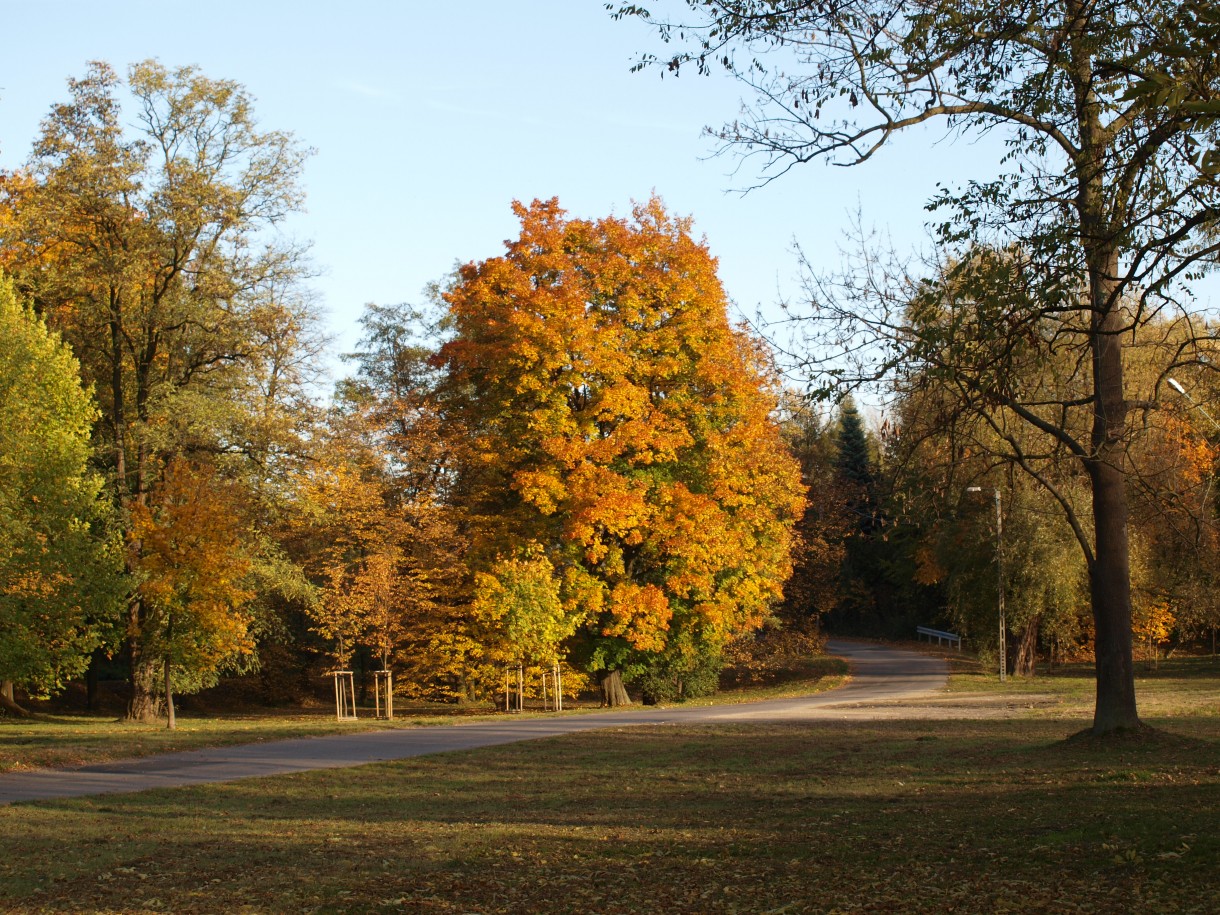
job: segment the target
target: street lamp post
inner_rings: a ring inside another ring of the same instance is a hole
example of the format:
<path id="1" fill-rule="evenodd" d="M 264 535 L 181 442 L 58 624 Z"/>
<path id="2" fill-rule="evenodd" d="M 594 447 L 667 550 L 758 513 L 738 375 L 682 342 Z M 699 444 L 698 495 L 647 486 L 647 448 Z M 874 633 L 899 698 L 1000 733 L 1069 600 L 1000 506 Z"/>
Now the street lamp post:
<path id="1" fill-rule="evenodd" d="M 996 554 L 997 576 L 997 594 L 999 629 L 999 660 L 998 665 L 1000 682 L 1006 682 L 1006 631 L 1004 585 L 1002 560 L 1003 528 L 1001 494 L 999 487 L 993 488 L 996 519 Z M 983 492 L 983 487 L 973 486 L 967 488 L 967 492 Z"/>
<path id="2" fill-rule="evenodd" d="M 1220 430 L 1220 425 L 1215 418 L 1191 397 L 1181 384 L 1172 377 L 1166 378 L 1167 383 L 1195 409 L 1211 422 L 1213 426 Z"/>

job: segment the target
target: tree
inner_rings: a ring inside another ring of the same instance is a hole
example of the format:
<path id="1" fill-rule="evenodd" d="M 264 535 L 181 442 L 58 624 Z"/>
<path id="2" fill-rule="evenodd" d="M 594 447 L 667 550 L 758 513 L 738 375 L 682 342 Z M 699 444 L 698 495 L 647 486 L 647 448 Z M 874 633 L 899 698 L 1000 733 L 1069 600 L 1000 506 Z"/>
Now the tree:
<path id="1" fill-rule="evenodd" d="M 130 563 L 138 579 L 136 598 L 143 604 L 142 651 L 160 662 L 168 728 L 176 728 L 173 698 L 175 681 L 180 692 L 191 692 L 213 684 L 219 671 L 237 666 L 254 651 L 252 605 L 257 593 L 253 586 L 254 562 L 248 551 L 251 540 L 244 532 L 244 492 L 231 480 L 223 480 L 212 466 L 175 459 L 170 463 L 148 504 L 134 503 L 129 537 Z"/>
<path id="2" fill-rule="evenodd" d="M 776 401 L 768 362 L 756 342 L 730 327 L 713 257 L 689 235 L 689 221 L 673 219 L 655 199 L 634 208 L 631 219 L 570 220 L 555 200 L 514 205 L 522 230 L 504 256 L 465 266 L 445 296 L 452 335 L 437 359 L 447 373 L 440 402 L 442 414 L 463 437 L 461 466 L 452 485 L 472 532 L 471 567 L 484 572 L 526 550 L 537 550 L 556 569 L 566 613 L 584 619 L 580 644 L 587 668 L 599 675 L 607 704 L 627 702 L 621 679 L 657 663 L 692 671 L 700 658 L 715 661 L 731 636 L 759 626 L 768 616 L 790 571 L 791 528 L 803 505 L 798 473 L 771 417 Z"/>
<path id="3" fill-rule="evenodd" d="M 305 299 L 291 293 L 302 269 L 300 252 L 266 232 L 302 202 L 297 180 L 304 154 L 289 134 L 257 130 L 249 96 L 237 83 L 209 79 L 190 66 L 170 71 L 153 60 L 131 66 L 125 87 L 134 102 L 134 137 L 124 127 L 120 80 L 105 63 L 92 63 L 83 79 L 69 81 L 70 101 L 52 107 L 24 172 L 7 179 L 0 198 L 0 256 L 39 310 L 76 350 L 86 382 L 95 387 L 102 413 L 97 436 L 122 520 L 151 510 L 160 477 L 175 457 L 194 455 L 238 461 L 269 452 L 261 436 L 274 430 L 251 414 L 256 405 L 266 405 L 279 370 L 291 364 L 284 345 L 301 340 L 300 327 L 308 319 Z M 140 592 L 134 590 L 125 627 L 133 693 L 127 716 L 142 721 L 155 717 L 154 678 L 161 659 L 146 650 L 148 611 Z M 126 521 L 131 573 L 139 566 L 139 544 Z"/>
<path id="4" fill-rule="evenodd" d="M 836 438 L 836 468 L 843 481 L 853 489 L 856 504 L 857 526 L 863 529 L 869 528 L 873 520 L 870 513 L 875 497 L 875 475 L 871 451 L 863 422 L 853 400 L 849 397 L 841 404 L 839 414 L 839 425 Z"/>
<path id="5" fill-rule="evenodd" d="M 996 623 L 998 585 L 1004 589 L 1006 632 L 1015 633 L 1005 665 L 1019 676 L 1033 676 L 1041 640 L 1063 648 L 1085 641 L 1084 621 L 1088 607 L 1087 573 L 1072 534 L 1045 492 L 1017 477 L 1011 481 L 998 480 L 1003 497 L 1003 541 L 998 543 L 990 487 L 983 487 L 985 498 L 961 498 L 957 517 L 938 526 L 938 562 L 946 577 L 948 602 L 957 632 L 969 639 L 982 655 L 997 659 L 999 648 Z M 996 561 L 1001 561 L 1001 581 L 997 583 Z"/>
<path id="6" fill-rule="evenodd" d="M 372 551 L 394 559 L 392 588 L 366 619 L 365 643 L 396 667 L 395 682 L 397 691 L 432 699 L 471 699 L 487 691 L 498 679 L 488 670 L 487 647 L 478 640 L 478 623 L 471 611 L 471 576 L 465 566 L 466 545 L 463 516 L 449 494 L 456 459 L 450 448 L 459 437 L 446 433 L 435 395 L 441 372 L 429 362 L 435 355 L 437 329 L 430 313 L 405 305 L 368 305 L 360 322 L 364 331 L 355 353 L 344 356 L 358 371 L 338 386 L 329 432 L 328 458 L 360 467 L 360 475 L 375 492 L 376 521 L 359 536 L 360 516 L 346 511 L 332 517 L 326 541 L 362 536 Z"/>
<path id="7" fill-rule="evenodd" d="M 309 609 L 318 633 L 332 641 L 336 669 L 350 669 L 355 649 L 366 640 L 372 622 L 382 661 L 387 661 L 393 639 L 390 606 L 395 603 L 400 561 L 400 544 L 406 540 L 402 519 L 386 504 L 386 482 L 380 471 L 378 456 L 358 439 L 337 436 L 316 452 L 308 475 L 297 488 L 315 541 L 310 564 L 314 578 L 319 581 L 318 599 Z"/>
<path id="8" fill-rule="evenodd" d="M 849 624 L 878 632 L 877 606 L 883 571 L 876 542 L 879 527 L 878 478 L 867 433 L 854 401 L 849 395 L 840 406 L 835 441 L 834 491 L 842 501 L 848 524 L 843 533 L 843 561 L 841 571 L 842 584 L 836 616 Z"/>
<path id="9" fill-rule="evenodd" d="M 490 571 L 476 575 L 474 606 L 475 616 L 492 633 L 485 640 L 498 661 L 504 664 L 528 664 L 549 666 L 559 663 L 561 656 L 560 644 L 573 634 L 580 619 L 561 601 L 560 584 L 553 566 L 544 556 L 530 557 L 499 560 Z"/>
<path id="10" fill-rule="evenodd" d="M 807 491 L 806 507 L 794 530 L 796 537 L 793 552 L 794 573 L 785 586 L 782 617 L 801 628 L 810 628 L 836 605 L 840 590 L 845 541 L 854 524 L 841 489 L 834 484 L 838 457 L 833 424 L 825 420 L 797 395 L 787 391 L 781 398 L 782 430 L 788 448 L 800 465 L 802 482 Z"/>
<path id="11" fill-rule="evenodd" d="M 1088 475 L 1091 493 L 1091 524 L 1073 526 L 1089 570 L 1096 639 L 1097 689 L 1093 733 L 1138 726 L 1132 646 L 1127 493 L 1133 398 L 1124 381 L 1124 342 L 1152 317 L 1172 310 L 1187 278 L 1210 267 L 1220 249 L 1215 234 L 1220 185 L 1205 148 L 1218 136 L 1215 109 L 1220 90 L 1220 54 L 1181 52 L 1215 33 L 1198 25 L 1207 4 L 1169 0 L 1091 4 L 1078 0 L 910 2 L 855 0 L 832 4 L 770 0 L 686 0 L 696 22 L 660 25 L 662 38 L 694 43 L 669 58 L 668 69 L 723 67 L 757 93 L 753 107 L 717 134 L 725 144 L 763 155 L 765 179 L 814 158 L 845 165 L 864 163 L 897 133 L 937 120 L 952 129 L 1002 132 L 1008 147 L 1001 177 L 954 192 L 944 188 L 932 207 L 948 214 L 938 228 L 946 244 L 987 243 L 1014 256 L 1021 265 L 1009 276 L 1029 294 L 1005 298 L 1002 289 L 976 289 L 975 300 L 999 345 L 1049 330 L 1048 345 L 1076 348 L 1081 370 L 1070 389 L 1049 393 L 1060 413 L 1087 411 L 1091 419 L 1086 436 L 1049 414 L 1057 411 L 991 372 L 960 371 L 955 385 L 975 403 L 1003 406 L 1041 432 Z M 869 339 L 888 347 L 858 371 L 838 365 L 838 380 L 850 386 L 896 373 L 925 340 L 910 335 L 901 309 L 887 312 L 858 284 L 837 313 L 857 335 L 848 345 Z M 1166 354 L 1161 371 L 1198 361 L 1191 345 Z M 650 15 L 645 7 L 618 5 L 617 15 Z M 815 354 L 812 368 L 831 368 Z"/>
<path id="12" fill-rule="evenodd" d="M 420 459 L 435 456 L 435 427 L 427 410 L 415 402 L 403 376 L 383 380 L 399 387 L 395 393 L 369 381 L 375 362 L 382 370 L 380 344 L 366 334 L 357 376 L 340 384 L 327 426 L 317 431 L 311 455 L 295 485 L 295 549 L 317 585 L 317 599 L 307 609 L 314 630 L 332 643 L 334 659 L 339 668 L 351 669 L 361 647 L 370 650 L 383 670 L 395 669 L 395 690 L 431 698 L 468 697 L 473 683 L 485 680 L 462 560 L 464 545 L 452 516 L 428 478 L 443 475 L 443 468 L 425 466 Z M 387 317 L 388 309 L 366 314 Z"/>
<path id="13" fill-rule="evenodd" d="M 92 650 L 108 641 L 119 606 L 117 567 L 119 555 L 109 534 L 109 519 L 100 476 L 89 468 L 90 436 L 98 409 L 80 383 L 78 365 L 68 349 L 17 296 L 10 280 L 0 275 L 0 398 L 5 407 L 0 412 L 0 680 L 5 683 L 0 706 L 19 712 L 13 701 L 13 684 L 33 694 L 52 694 L 85 668 Z"/>

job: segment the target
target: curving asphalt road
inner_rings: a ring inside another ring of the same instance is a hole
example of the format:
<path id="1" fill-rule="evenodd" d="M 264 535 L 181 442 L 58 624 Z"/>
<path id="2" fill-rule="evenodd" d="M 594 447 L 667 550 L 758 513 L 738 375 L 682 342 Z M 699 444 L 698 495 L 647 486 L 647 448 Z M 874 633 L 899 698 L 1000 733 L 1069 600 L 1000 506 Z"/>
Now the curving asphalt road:
<path id="1" fill-rule="evenodd" d="M 872 644 L 830 640 L 828 652 L 848 659 L 853 673 L 848 683 L 839 689 L 802 698 L 771 700 L 736 705 L 689 708 L 641 708 L 584 715 L 515 719 L 508 717 L 490 722 L 409 728 L 286 740 L 183 752 L 64 770 L 41 770 L 0 775 L 0 804 L 191 785 L 346 766 L 510 743 L 605 728 L 643 725 L 839 718 L 870 704 L 896 702 L 924 697 L 945 688 L 948 667 L 938 658 Z"/>

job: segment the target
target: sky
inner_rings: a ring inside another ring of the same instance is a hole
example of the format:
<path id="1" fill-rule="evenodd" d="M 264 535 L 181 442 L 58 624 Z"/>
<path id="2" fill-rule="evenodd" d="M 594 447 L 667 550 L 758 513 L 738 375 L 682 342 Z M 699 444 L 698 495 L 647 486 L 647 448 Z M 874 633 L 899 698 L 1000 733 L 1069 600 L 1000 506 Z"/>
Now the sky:
<path id="1" fill-rule="evenodd" d="M 640 52 L 661 50 L 655 35 L 639 21 L 612 21 L 601 0 L 400 0 L 396 2 L 251 0 L 184 3 L 177 0 L 116 0 L 112 3 L 43 1 L 1 5 L 6 35 L 39 37 L 7 42 L 0 60 L 0 169 L 21 165 L 51 104 L 67 99 L 66 79 L 84 74 L 86 61 L 103 59 L 118 69 L 153 56 L 169 67 L 195 64 L 209 77 L 236 80 L 251 92 L 261 127 L 289 131 L 314 151 L 304 170 L 307 210 L 293 221 L 292 233 L 311 243 L 319 275 L 314 282 L 337 353 L 353 350 L 364 303 L 422 302 L 424 286 L 447 276 L 456 264 L 496 256 L 517 229 L 511 201 L 556 198 L 575 217 L 627 215 L 633 202 L 658 193 L 672 213 L 690 216 L 719 260 L 721 279 L 741 316 L 775 315 L 777 300 L 799 298 L 796 242 L 818 269 L 833 270 L 854 212 L 904 249 L 926 244 L 924 204 L 940 183 L 990 174 L 995 148 L 930 132 L 903 139 L 863 166 L 847 169 L 812 163 L 743 196 L 740 190 L 758 182 L 757 164 L 720 154 L 702 128 L 731 120 L 740 109 L 741 87 L 725 77 L 662 77 L 659 71 L 629 72 Z"/>

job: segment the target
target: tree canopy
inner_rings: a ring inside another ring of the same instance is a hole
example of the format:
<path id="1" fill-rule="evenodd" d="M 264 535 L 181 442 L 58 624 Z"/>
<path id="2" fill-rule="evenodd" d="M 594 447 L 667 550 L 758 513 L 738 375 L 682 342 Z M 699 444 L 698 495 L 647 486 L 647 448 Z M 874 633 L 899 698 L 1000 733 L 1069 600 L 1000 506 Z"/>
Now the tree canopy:
<path id="1" fill-rule="evenodd" d="M 160 487 L 161 476 L 174 458 L 197 455 L 234 462 L 269 456 L 269 435 L 286 432 L 274 406 L 291 393 L 285 375 L 293 366 L 286 350 L 301 343 L 311 316 L 293 286 L 301 271 L 300 251 L 264 233 L 302 202 L 297 180 L 304 153 L 289 134 L 256 129 L 250 96 L 235 82 L 209 79 L 192 66 L 171 70 L 152 60 L 132 65 L 123 82 L 106 63 L 91 63 L 84 78 L 69 80 L 69 100 L 51 108 L 25 169 L 5 182 L 0 200 L 0 258 L 52 327 L 74 348 L 86 382 L 95 388 L 102 414 L 98 429 L 104 463 L 125 530 L 133 595 L 125 628 L 133 691 L 129 715 L 140 720 L 154 717 L 153 674 L 161 658 L 146 651 L 150 616 L 133 579 L 141 576 L 139 539 L 131 539 L 130 520 L 174 487 Z"/>
<path id="2" fill-rule="evenodd" d="M 446 295 L 452 336 L 438 356 L 447 373 L 442 402 L 445 417 L 464 434 L 467 457 L 454 490 L 472 519 L 474 566 L 491 571 L 496 563 L 538 552 L 553 566 L 567 613 L 581 620 L 587 664 L 609 681 L 662 660 L 681 668 L 719 651 L 733 635 L 758 626 L 768 615 L 789 573 L 791 528 L 803 505 L 798 472 L 771 417 L 776 401 L 767 361 L 755 343 L 727 323 L 726 299 L 707 248 L 690 237 L 688 221 L 672 218 L 656 198 L 635 208 L 630 218 L 569 219 L 555 200 L 515 206 L 522 228 L 503 256 L 465 266 Z M 607 701 L 624 698 L 613 687 Z"/>

